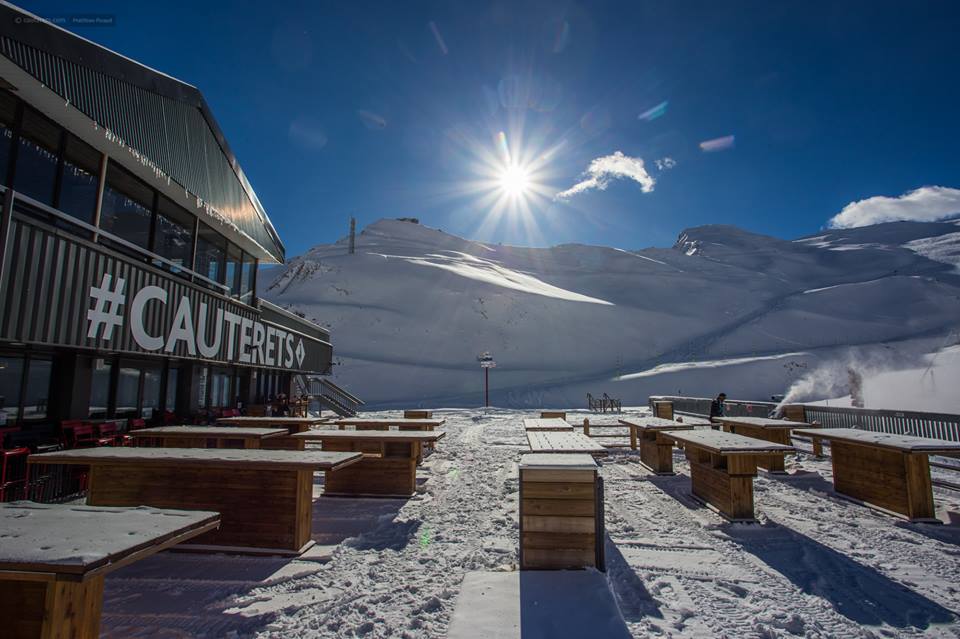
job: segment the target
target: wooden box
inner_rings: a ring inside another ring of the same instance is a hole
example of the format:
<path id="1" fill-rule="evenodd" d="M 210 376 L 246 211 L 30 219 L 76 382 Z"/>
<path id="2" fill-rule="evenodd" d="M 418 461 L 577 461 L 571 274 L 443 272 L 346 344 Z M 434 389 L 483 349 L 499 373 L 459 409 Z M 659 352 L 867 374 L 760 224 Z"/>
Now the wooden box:
<path id="1" fill-rule="evenodd" d="M 673 403 L 670 401 L 653 401 L 653 409 L 654 417 L 670 420 L 674 420 L 674 414 Z"/>
<path id="2" fill-rule="evenodd" d="M 520 569 L 573 569 L 591 567 L 604 571 L 604 539 L 602 479 L 598 475 L 598 466 L 589 454 L 550 454 L 524 454 L 520 464 Z"/>

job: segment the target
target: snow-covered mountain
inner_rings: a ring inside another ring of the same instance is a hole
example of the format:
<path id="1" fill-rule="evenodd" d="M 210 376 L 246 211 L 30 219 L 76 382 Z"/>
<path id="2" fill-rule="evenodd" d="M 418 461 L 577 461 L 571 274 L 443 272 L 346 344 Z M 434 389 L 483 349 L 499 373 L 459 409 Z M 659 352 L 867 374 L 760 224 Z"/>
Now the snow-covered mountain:
<path id="1" fill-rule="evenodd" d="M 482 375 L 475 357 L 489 350 L 499 365 L 491 374 L 491 400 L 498 405 L 581 405 L 587 392 L 622 398 L 625 403 L 644 403 L 649 393 L 715 394 L 719 389 L 736 396 L 759 398 L 784 391 L 798 378 L 824 366 L 848 365 L 880 367 L 912 364 L 922 354 L 956 341 L 960 320 L 960 220 L 937 223 L 892 223 L 856 229 L 831 230 L 793 242 L 714 224 L 685 230 L 673 247 L 630 250 L 572 244 L 543 249 L 492 245 L 467 240 L 407 221 L 380 220 L 358 234 L 355 254 L 349 256 L 346 239 L 331 245 L 321 245 L 262 276 L 259 289 L 264 297 L 332 329 L 336 357 L 335 380 L 375 405 L 476 405 L 481 401 Z"/>

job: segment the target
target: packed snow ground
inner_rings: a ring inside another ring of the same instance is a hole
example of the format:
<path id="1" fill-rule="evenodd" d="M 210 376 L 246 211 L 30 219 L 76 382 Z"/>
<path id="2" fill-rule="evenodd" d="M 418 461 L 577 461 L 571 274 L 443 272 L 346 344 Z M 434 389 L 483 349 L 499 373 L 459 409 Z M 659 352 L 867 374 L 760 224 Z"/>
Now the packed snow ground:
<path id="1" fill-rule="evenodd" d="M 960 493 L 934 488 L 942 526 L 909 524 L 832 495 L 830 462 L 802 454 L 788 460 L 788 476 L 759 475 L 755 483 L 758 525 L 730 524 L 692 498 L 687 465 L 679 452 L 675 454 L 677 477 L 652 477 L 629 449 L 616 449 L 601 465 L 605 484 L 607 580 L 633 637 L 960 637 Z M 516 464 L 526 445 L 521 419 L 536 413 L 507 410 L 436 410 L 446 421 L 447 436 L 418 470 L 418 495 L 408 500 L 316 498 L 314 510 L 314 536 L 321 548 L 298 560 L 166 552 L 116 571 L 107 577 L 102 632 L 103 637 L 444 637 L 466 572 L 516 570 L 518 534 L 518 481 Z M 590 415 L 592 423 L 616 423 L 616 417 Z M 589 414 L 571 411 L 567 419 L 576 423 Z M 957 472 L 934 471 L 948 480 L 957 481 Z"/>

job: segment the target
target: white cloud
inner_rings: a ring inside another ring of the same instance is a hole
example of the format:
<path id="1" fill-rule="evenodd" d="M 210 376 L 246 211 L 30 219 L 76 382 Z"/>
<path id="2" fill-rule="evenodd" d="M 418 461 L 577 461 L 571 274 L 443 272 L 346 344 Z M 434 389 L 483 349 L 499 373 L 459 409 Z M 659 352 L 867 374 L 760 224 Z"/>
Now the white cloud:
<path id="1" fill-rule="evenodd" d="M 925 186 L 896 197 L 876 196 L 850 203 L 838 214 L 828 221 L 829 228 L 852 228 L 894 221 L 918 221 L 925 222 L 936 221 L 960 213 L 960 189 L 938 186 Z"/>
<path id="2" fill-rule="evenodd" d="M 555 199 L 568 199 L 573 196 L 592 189 L 605 190 L 612 180 L 624 178 L 631 179 L 639 183 L 643 192 L 648 193 L 654 190 L 655 180 L 646 170 L 642 159 L 626 156 L 619 150 L 610 155 L 597 158 L 591 161 L 587 169 L 583 174 L 583 179 L 569 188 L 555 195 Z"/>
<path id="3" fill-rule="evenodd" d="M 658 170 L 666 170 L 674 168 L 678 164 L 673 158 L 667 157 L 655 160 L 655 164 Z"/>

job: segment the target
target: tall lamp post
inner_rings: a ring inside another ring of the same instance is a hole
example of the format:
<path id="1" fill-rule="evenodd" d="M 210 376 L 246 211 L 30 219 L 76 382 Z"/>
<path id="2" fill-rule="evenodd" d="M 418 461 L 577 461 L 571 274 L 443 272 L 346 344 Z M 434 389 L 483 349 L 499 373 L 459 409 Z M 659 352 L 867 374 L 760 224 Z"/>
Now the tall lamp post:
<path id="1" fill-rule="evenodd" d="M 477 359 L 480 363 L 480 365 L 484 372 L 485 402 L 485 407 L 489 407 L 489 369 L 496 367 L 496 363 L 493 358 L 490 352 L 484 352 L 477 357 Z"/>

